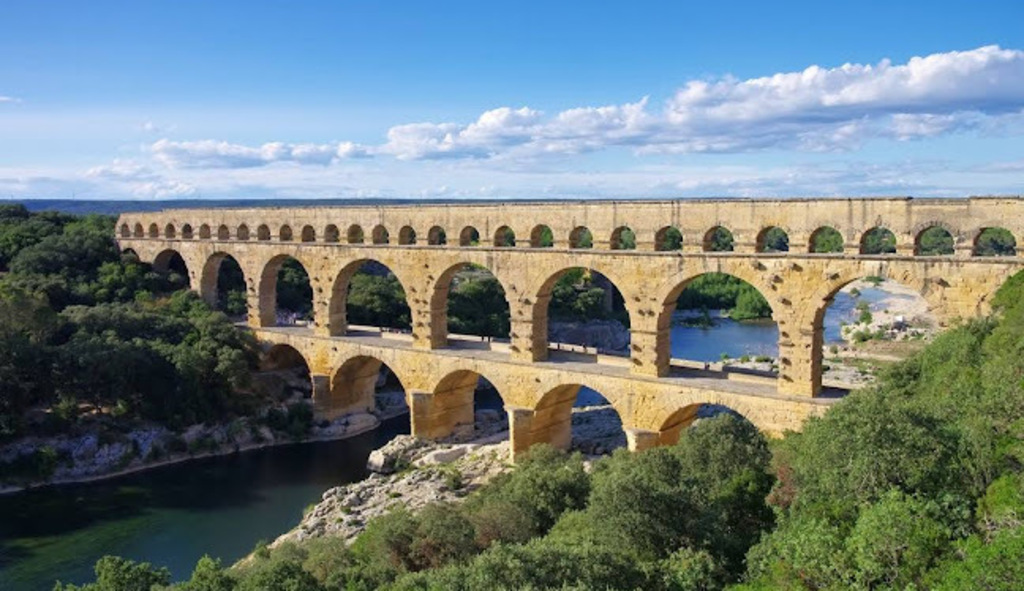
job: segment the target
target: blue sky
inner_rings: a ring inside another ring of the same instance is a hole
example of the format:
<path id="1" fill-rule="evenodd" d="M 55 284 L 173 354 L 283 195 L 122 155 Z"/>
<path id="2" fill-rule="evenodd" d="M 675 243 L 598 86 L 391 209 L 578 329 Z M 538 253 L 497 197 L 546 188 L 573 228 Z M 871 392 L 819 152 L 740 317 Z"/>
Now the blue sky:
<path id="1" fill-rule="evenodd" d="M 514 4 L 469 2 L 239 2 L 11 2 L 0 13 L 0 197 L 97 199 L 355 197 L 526 198 L 851 195 L 919 195 L 1020 194 L 1024 187 L 1024 2 L 790 2 L 782 7 L 763 2 L 519 2 Z"/>

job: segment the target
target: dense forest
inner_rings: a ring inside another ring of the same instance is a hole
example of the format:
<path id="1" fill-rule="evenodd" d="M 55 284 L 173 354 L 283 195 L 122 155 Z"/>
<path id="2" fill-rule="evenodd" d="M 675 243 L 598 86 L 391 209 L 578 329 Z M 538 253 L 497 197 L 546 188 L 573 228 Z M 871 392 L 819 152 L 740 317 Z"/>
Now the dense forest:
<path id="1" fill-rule="evenodd" d="M 585 469 L 581 458 L 539 445 L 524 461 L 456 505 L 437 504 L 414 515 L 400 508 L 374 521 L 352 546 L 331 538 L 257 548 L 251 560 L 230 570 L 211 558 L 202 558 L 190 580 L 174 586 L 182 590 L 471 589 L 903 589 L 1017 589 L 1024 578 L 1024 274 L 1012 278 L 996 295 L 994 315 L 952 328 L 910 359 L 891 367 L 875 386 L 852 395 L 781 440 L 767 441 L 749 423 L 726 413 L 685 430 L 677 444 L 632 454 L 621 450 Z M 82 588 L 92 591 L 122 591 L 171 585 L 166 570 L 109 556 L 96 564 L 97 581 Z"/>
<path id="2" fill-rule="evenodd" d="M 256 360 L 254 344 L 246 334 L 235 329 L 224 315 L 210 310 L 194 294 L 182 290 L 188 279 L 174 273 L 159 274 L 130 256 L 122 256 L 112 238 L 114 218 L 91 216 L 78 218 L 52 213 L 31 214 L 19 206 L 0 206 L 0 320 L 0 443 L 28 432 L 39 435 L 67 432 L 80 421 L 106 415 L 124 421 L 144 419 L 177 426 L 220 419 L 234 412 L 245 412 L 245 398 L 232 394 L 243 389 Z"/>

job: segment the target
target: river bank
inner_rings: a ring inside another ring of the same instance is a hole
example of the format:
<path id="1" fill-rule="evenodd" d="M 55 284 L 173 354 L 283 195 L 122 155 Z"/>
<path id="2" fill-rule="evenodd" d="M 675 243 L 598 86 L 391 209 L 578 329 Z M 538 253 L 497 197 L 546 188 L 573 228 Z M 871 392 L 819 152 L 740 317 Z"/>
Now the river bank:
<path id="1" fill-rule="evenodd" d="M 377 395 L 377 412 L 346 415 L 328 423 L 312 423 L 306 433 L 298 435 L 285 429 L 273 429 L 264 418 L 242 417 L 225 424 L 193 425 L 179 432 L 157 425 L 141 425 L 121 433 L 111 434 L 109 430 L 94 427 L 81 434 L 49 437 L 27 437 L 0 447 L 0 466 L 15 466 L 29 462 L 50 461 L 52 471 L 44 478 L 27 478 L 19 482 L 7 475 L 0 475 L 0 496 L 41 487 L 95 482 L 198 459 L 230 455 L 271 447 L 350 438 L 378 428 L 381 422 L 408 412 L 402 392 L 385 391 Z"/>
<path id="2" fill-rule="evenodd" d="M 508 423 L 503 413 L 493 409 L 476 411 L 473 432 L 437 442 L 419 440 L 407 435 L 399 436 L 370 454 L 368 461 L 369 475 L 366 479 L 325 490 L 319 503 L 307 510 L 298 524 L 272 542 L 269 547 L 326 536 L 339 537 L 351 544 L 370 521 L 400 506 L 415 512 L 432 503 L 457 503 L 498 475 L 511 470 Z M 619 416 L 609 404 L 574 407 L 571 420 L 572 432 L 570 450 L 582 453 L 588 463 L 627 444 Z"/>

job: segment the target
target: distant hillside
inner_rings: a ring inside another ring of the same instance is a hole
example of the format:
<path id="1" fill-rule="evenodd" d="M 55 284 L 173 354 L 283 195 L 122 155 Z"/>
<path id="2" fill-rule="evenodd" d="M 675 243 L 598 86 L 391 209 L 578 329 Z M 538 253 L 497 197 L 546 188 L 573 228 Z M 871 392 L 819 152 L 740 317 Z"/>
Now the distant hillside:
<path id="1" fill-rule="evenodd" d="M 275 200 L 259 199 L 237 200 L 177 200 L 155 201 L 98 200 L 0 200 L 0 204 L 7 203 L 22 203 L 31 211 L 53 210 L 74 214 L 89 214 L 93 213 L 115 215 L 130 211 L 158 211 L 163 209 L 200 208 L 314 206 L 374 205 L 385 204 L 405 205 L 416 204 L 470 203 L 477 204 L 506 202 L 499 200 L 475 200 L 427 199 L 418 198 L 396 199 L 362 198 L 364 199 L 309 199 Z M 538 200 L 515 200 L 519 202 L 540 201 Z"/>
<path id="2" fill-rule="evenodd" d="M 269 207 L 292 206 L 358 205 L 372 205 L 385 203 L 404 204 L 443 202 L 438 200 L 431 201 L 419 199 L 328 199 L 262 200 L 257 199 L 245 200 L 170 200 L 163 201 L 87 200 L 43 200 L 0 201 L 0 203 L 23 203 L 30 211 L 54 210 L 74 214 L 87 214 L 94 213 L 114 215 L 129 211 L 158 211 L 164 209 L 174 209 L 198 207 L 208 208 L 221 207 Z"/>

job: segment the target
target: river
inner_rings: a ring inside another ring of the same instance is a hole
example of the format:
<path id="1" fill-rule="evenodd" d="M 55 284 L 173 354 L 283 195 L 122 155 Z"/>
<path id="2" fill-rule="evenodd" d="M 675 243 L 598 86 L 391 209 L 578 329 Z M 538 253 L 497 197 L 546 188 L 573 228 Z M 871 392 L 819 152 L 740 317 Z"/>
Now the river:
<path id="1" fill-rule="evenodd" d="M 274 447 L 158 468 L 101 482 L 44 488 L 0 497 L 0 589 L 7 591 L 51 590 L 55 578 L 76 584 L 91 580 L 93 563 L 107 553 L 168 567 L 176 580 L 187 578 L 196 561 L 205 553 L 231 563 L 248 553 L 259 540 L 271 540 L 297 524 L 305 507 L 319 500 L 325 489 L 364 478 L 368 454 L 397 434 L 408 432 L 408 416 L 386 421 L 380 429 L 345 440 Z M 778 332 L 773 322 L 736 322 L 722 318 L 710 329 L 674 325 L 672 335 L 672 357 L 715 362 L 726 352 L 730 357 L 776 355 Z M 839 325 L 855 318 L 857 298 L 840 291 L 825 317 L 826 342 L 839 341 Z M 890 295 L 879 289 L 864 289 L 859 297 L 873 305 Z M 604 402 L 597 393 L 585 388 L 578 399 L 579 406 Z M 494 393 L 477 400 L 479 407 L 500 408 L 500 398 Z"/>
<path id="2" fill-rule="evenodd" d="M 719 361 L 724 353 L 731 358 L 765 356 L 776 357 L 778 350 L 778 327 L 773 321 L 753 321 L 737 322 L 727 318 L 715 318 L 715 326 L 711 328 L 675 325 L 671 331 L 671 353 L 673 358 L 701 361 Z M 880 288 L 865 288 L 855 297 L 846 291 L 837 293 L 824 318 L 824 340 L 826 344 L 843 342 L 840 332 L 840 324 L 854 322 L 858 315 L 856 305 L 861 301 L 866 301 L 874 312 L 884 299 L 898 297 Z"/>
<path id="3" fill-rule="evenodd" d="M 231 563 L 248 553 L 259 540 L 272 540 L 298 523 L 305 507 L 318 501 L 327 488 L 365 478 L 368 453 L 400 433 L 408 433 L 408 415 L 384 422 L 380 429 L 344 440 L 271 447 L 228 456 L 213 457 L 167 466 L 95 483 L 49 487 L 0 497 L 0 589 L 7 591 L 51 590 L 55 579 L 78 584 L 92 579 L 94 561 L 108 553 L 169 567 L 175 579 L 187 578 L 198 559 L 205 553 Z"/>

